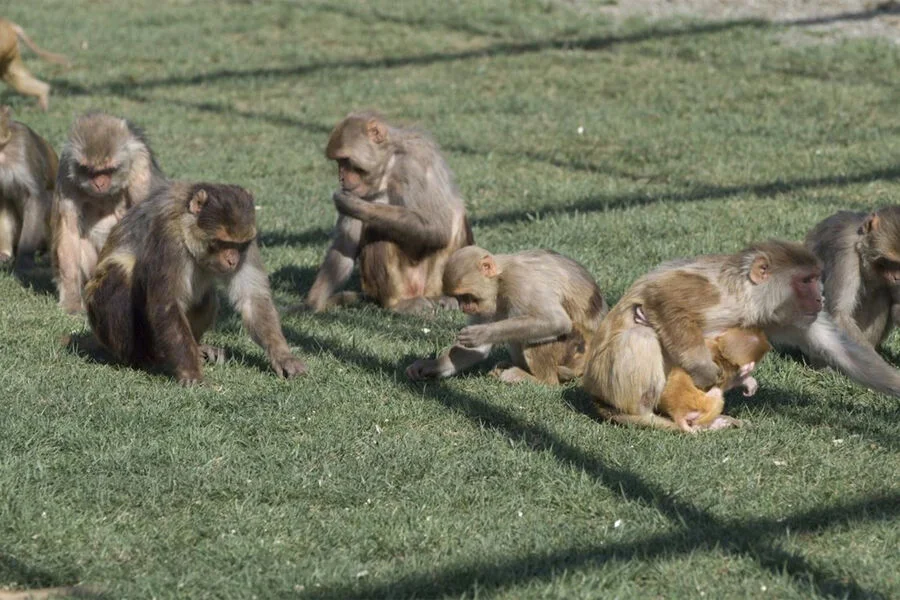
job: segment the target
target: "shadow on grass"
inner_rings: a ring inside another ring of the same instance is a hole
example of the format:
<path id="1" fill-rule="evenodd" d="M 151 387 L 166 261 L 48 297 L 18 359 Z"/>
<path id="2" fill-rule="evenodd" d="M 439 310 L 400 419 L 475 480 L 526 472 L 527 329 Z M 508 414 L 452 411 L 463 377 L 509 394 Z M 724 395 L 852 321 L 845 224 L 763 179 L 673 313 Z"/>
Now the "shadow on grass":
<path id="1" fill-rule="evenodd" d="M 13 582 L 22 589 L 1 591 L 0 597 L 12 600 L 40 600 L 52 598 L 61 598 L 74 597 L 101 600 L 110 597 L 88 586 L 82 586 L 65 582 L 78 582 L 79 578 L 76 571 L 70 568 L 59 574 L 53 574 L 45 570 L 35 568 L 24 564 L 0 548 L 0 582 Z"/>
<path id="2" fill-rule="evenodd" d="M 482 561 L 437 572 L 433 570 L 382 584 L 374 582 L 322 587 L 296 595 L 311 598 L 441 597 L 464 594 L 475 588 L 481 591 L 497 590 L 526 581 L 550 579 L 557 573 L 571 568 L 601 564 L 611 561 L 650 560 L 690 554 L 699 551 L 722 551 L 752 559 L 775 575 L 788 574 L 798 588 L 810 588 L 823 597 L 884 598 L 881 594 L 813 564 L 798 553 L 782 550 L 777 539 L 786 533 L 814 532 L 849 523 L 892 519 L 900 515 L 900 495 L 888 495 L 801 513 L 782 519 L 729 520 L 720 518 L 692 504 L 671 496 L 667 491 L 645 481 L 634 473 L 609 465 L 555 435 L 547 428 L 525 422 L 501 408 L 437 382 L 408 385 L 429 399 L 465 416 L 480 427 L 490 428 L 515 441 L 523 441 L 532 449 L 553 454 L 559 463 L 582 471 L 627 500 L 653 507 L 681 529 L 677 532 L 652 536 L 631 544 L 578 546 L 548 553 L 528 555 L 486 563 Z M 369 370 L 398 374 L 402 381 L 402 365 L 388 362 L 362 351 L 291 331 L 287 334 L 293 342 L 305 348 L 325 350 L 341 361 L 355 364 Z"/>
<path id="3" fill-rule="evenodd" d="M 36 294 L 42 296 L 56 296 L 56 287 L 53 278 L 52 268 L 48 265 L 44 266 L 39 264 L 25 269 L 14 269 L 12 273 L 22 286 L 27 288 Z"/>
<path id="4" fill-rule="evenodd" d="M 287 265 L 279 268 L 269 274 L 269 279 L 271 287 L 277 291 L 298 294 L 304 297 L 311 287 L 317 273 L 317 269 L 312 267 L 302 267 L 294 265 Z"/>
<path id="5" fill-rule="evenodd" d="M 293 247 L 315 245 L 322 245 L 322 251 L 325 252 L 325 245 L 331 240 L 330 229 L 322 228 L 315 228 L 300 232 L 284 231 L 266 231 L 261 233 L 258 238 L 260 246 L 264 247 L 281 246 L 288 246 Z"/>

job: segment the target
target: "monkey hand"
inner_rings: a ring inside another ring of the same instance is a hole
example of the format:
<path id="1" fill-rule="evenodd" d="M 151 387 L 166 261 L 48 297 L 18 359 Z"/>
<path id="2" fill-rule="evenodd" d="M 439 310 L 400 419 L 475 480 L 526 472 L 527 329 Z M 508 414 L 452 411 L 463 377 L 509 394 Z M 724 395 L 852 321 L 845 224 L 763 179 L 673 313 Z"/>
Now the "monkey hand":
<path id="1" fill-rule="evenodd" d="M 430 378 L 440 377 L 442 373 L 440 367 L 438 360 L 426 359 L 419 359 L 407 367 L 406 374 L 409 379 L 414 381 L 418 381 Z"/>
<path id="2" fill-rule="evenodd" d="M 489 327 L 485 325 L 471 325 L 463 328 L 459 333 L 457 337 L 456 343 L 464 347 L 473 348 L 486 345 L 489 341 Z"/>
<path id="3" fill-rule="evenodd" d="M 743 393 L 744 396 L 749 397 L 753 396 L 758 390 L 758 382 L 753 376 L 747 376 L 742 379 L 742 384 L 745 390 Z"/>
<path id="4" fill-rule="evenodd" d="M 341 190 L 334 192 L 332 199 L 339 213 L 354 218 L 359 218 L 366 202 L 354 194 Z"/>
<path id="5" fill-rule="evenodd" d="M 308 370 L 306 364 L 301 360 L 289 354 L 282 357 L 274 357 L 270 360 L 272 367 L 277 374 L 281 377 L 290 379 L 297 376 L 304 375 Z"/>
<path id="6" fill-rule="evenodd" d="M 176 374 L 177 380 L 179 385 L 186 388 L 197 386 L 202 383 L 202 376 L 199 371 L 185 370 L 179 370 Z"/>
<path id="7" fill-rule="evenodd" d="M 683 367 L 691 376 L 694 383 L 698 388 L 707 389 L 713 386 L 720 378 L 721 374 L 721 370 L 715 362 L 709 361 L 704 361 L 688 366 Z"/>

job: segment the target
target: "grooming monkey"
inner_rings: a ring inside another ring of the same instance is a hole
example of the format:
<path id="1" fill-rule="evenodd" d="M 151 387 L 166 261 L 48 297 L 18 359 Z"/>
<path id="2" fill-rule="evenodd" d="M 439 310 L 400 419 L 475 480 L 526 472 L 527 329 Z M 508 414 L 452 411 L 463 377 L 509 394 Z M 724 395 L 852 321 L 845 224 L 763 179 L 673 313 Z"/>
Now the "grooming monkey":
<path id="1" fill-rule="evenodd" d="M 455 345 L 446 353 L 436 359 L 419 359 L 407 368 L 408 378 L 416 380 L 432 377 L 449 377 L 487 358 L 493 344 L 508 343 L 513 365 L 499 365 L 491 374 L 506 382 L 536 381 L 553 385 L 580 376 L 583 370 L 585 348 L 608 310 L 604 297 L 591 275 L 577 262 L 549 250 L 535 250 L 506 255 L 493 255 L 476 245 L 458 249 L 450 258 L 443 273 L 443 292 L 457 300 L 462 310 L 471 316 L 471 324 L 460 331 Z"/>
<path id="2" fill-rule="evenodd" d="M 473 236 L 466 218 L 465 207 L 453 180 L 453 175 L 434 142 L 422 132 L 391 126 L 373 112 L 350 114 L 335 127 L 327 144 L 326 156 L 337 162 L 340 188 L 332 197 L 339 213 L 335 239 L 328 250 L 307 298 L 307 305 L 316 311 L 359 300 L 355 293 L 334 294 L 348 279 L 358 257 L 363 292 L 384 307 L 401 312 L 432 311 L 438 307 L 457 308 L 454 300 L 441 296 L 443 268 L 448 258 L 456 249 L 473 243 Z"/>
<path id="3" fill-rule="evenodd" d="M 876 347 L 883 343 L 893 327 L 900 322 L 900 235 L 900 205 L 882 208 L 869 214 L 842 211 L 829 217 L 814 227 L 806 236 L 806 246 L 823 261 L 823 279 L 826 310 L 838 326 L 859 344 Z"/>
<path id="4" fill-rule="evenodd" d="M 51 145 L 24 124 L 12 120 L 9 106 L 1 106 L 0 111 L 0 264 L 6 263 L 15 255 L 17 267 L 27 268 L 33 265 L 35 251 L 46 247 L 49 236 L 49 218 L 56 178 L 58 162 L 57 156 Z"/>
<path id="5" fill-rule="evenodd" d="M 28 37 L 20 26 L 6 19 L 0 18 L 0 75 L 6 83 L 22 94 L 38 98 L 39 106 L 44 111 L 48 110 L 50 85 L 35 78 L 27 69 L 21 59 L 18 44 L 19 38 L 37 55 L 47 61 L 68 66 L 68 60 L 63 56 L 45 51 L 37 47 Z"/>
<path id="6" fill-rule="evenodd" d="M 751 374 L 756 365 L 771 348 L 764 333 L 758 329 L 730 328 L 717 338 L 704 340 L 721 372 L 713 387 L 705 391 L 697 387 L 688 373 L 679 367 L 673 367 L 669 372 L 658 405 L 658 412 L 669 416 L 683 431 L 694 432 L 700 429 L 712 429 L 741 424 L 739 420 L 720 416 L 724 408 L 724 392 L 736 387 L 743 387 L 745 396 L 755 395 L 759 384 Z"/>
<path id="7" fill-rule="evenodd" d="M 52 239 L 51 254 L 61 307 L 70 314 L 83 311 L 82 285 L 93 273 L 99 254 L 111 230 L 122 218 L 128 209 L 144 201 L 156 188 L 165 185 L 166 181 L 142 132 L 126 120 L 101 113 L 89 113 L 77 119 L 62 150 L 51 219 Z"/>
<path id="8" fill-rule="evenodd" d="M 685 370 L 701 390 L 713 386 L 722 373 L 704 340 L 734 327 L 761 328 L 773 344 L 817 351 L 831 364 L 862 384 L 900 397 L 900 376 L 870 348 L 859 345 L 836 328 L 826 313 L 820 312 L 823 305 L 820 279 L 821 267 L 817 258 L 800 244 L 770 240 L 731 255 L 710 255 L 667 263 L 635 282 L 603 321 L 589 348 L 583 381 L 585 389 L 596 399 L 599 414 L 616 422 L 676 430 L 680 427 L 672 420 L 656 413 L 669 371 L 676 366 Z M 641 309 L 653 326 L 642 325 L 637 308 Z M 722 416 L 716 428 L 734 423 Z"/>
<path id="9" fill-rule="evenodd" d="M 271 366 L 279 376 L 290 378 L 307 372 L 306 365 L 292 354 L 283 334 L 256 241 L 255 207 L 252 195 L 239 186 L 180 182 L 156 191 L 149 200 L 129 211 L 111 233 L 94 274 L 84 290 L 89 321 L 96 337 L 120 361 L 135 366 L 160 363 L 170 368 L 181 385 L 190 386 L 202 381 L 201 360 L 220 363 L 225 359 L 224 350 L 199 343 L 204 332 L 214 324 L 218 304 L 215 284 L 225 283 L 229 297 L 253 340 L 265 350 Z"/>

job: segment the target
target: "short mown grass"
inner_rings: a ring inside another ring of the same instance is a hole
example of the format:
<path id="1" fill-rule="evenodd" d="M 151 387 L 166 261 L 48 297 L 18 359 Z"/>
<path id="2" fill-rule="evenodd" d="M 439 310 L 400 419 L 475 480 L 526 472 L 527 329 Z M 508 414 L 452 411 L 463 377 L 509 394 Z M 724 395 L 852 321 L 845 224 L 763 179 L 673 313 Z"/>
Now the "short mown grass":
<path id="1" fill-rule="evenodd" d="M 392 315 L 374 307 L 284 317 L 285 336 L 310 365 L 309 377 L 288 382 L 277 379 L 230 311 L 208 338 L 231 352 L 228 364 L 206 369 L 206 386 L 185 391 L 165 376 L 99 363 L 59 345 L 60 336 L 85 330 L 85 322 L 59 312 L 45 269 L 43 275 L 21 282 L 9 272 L 0 279 L 0 589 L 88 583 L 110 598 L 554 597 L 559 598 L 880 598 L 899 597 L 900 430 L 898 400 L 868 391 L 839 375 L 773 354 L 761 364 L 757 397 L 729 396 L 726 410 L 754 427 L 694 436 L 622 428 L 595 421 L 580 387 L 505 386 L 479 372 L 444 382 L 410 385 L 402 372 L 410 360 L 447 348 L 464 319 L 458 313 L 425 318 Z M 55 86 L 49 114 L 4 88 L 0 100 L 59 148 L 73 116 L 92 108 L 126 116 L 146 128 L 163 169 L 173 177 L 239 183 L 256 194 L 263 252 L 279 305 L 303 299 L 328 242 L 336 171 L 321 153 L 330 127 L 350 110 L 371 107 L 430 130 L 442 145 L 467 201 L 478 243 L 498 253 L 547 246 L 582 261 L 614 302 L 634 279 L 666 258 L 737 250 L 752 240 L 774 236 L 799 240 L 814 223 L 839 209 L 865 210 L 896 202 L 900 191 L 899 49 L 877 39 L 796 45 L 782 43 L 784 28 L 759 21 L 611 24 L 593 12 L 576 12 L 548 0 L 426 2 L 374 0 L 363 3 L 45 0 L 7 4 L 5 11 L 41 45 L 74 58 L 70 71 L 28 58 L 29 67 Z M 895 336 L 885 350 L 896 365 L 900 347 Z"/>

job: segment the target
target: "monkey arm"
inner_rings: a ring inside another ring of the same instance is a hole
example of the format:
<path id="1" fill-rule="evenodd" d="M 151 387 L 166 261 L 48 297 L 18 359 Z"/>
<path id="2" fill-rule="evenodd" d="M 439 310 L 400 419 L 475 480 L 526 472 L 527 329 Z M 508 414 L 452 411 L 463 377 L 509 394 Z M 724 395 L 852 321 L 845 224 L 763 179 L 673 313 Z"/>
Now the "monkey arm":
<path id="1" fill-rule="evenodd" d="M 72 313 L 80 311 L 82 307 L 81 292 L 82 281 L 80 264 L 81 252 L 79 212 L 73 201 L 58 193 L 54 200 L 53 213 L 53 223 L 54 227 L 52 257 L 59 296 L 60 306 L 67 312 Z"/>
<path id="2" fill-rule="evenodd" d="M 341 215 L 336 224 L 336 236 L 332 244 L 327 251 L 325 257 L 314 282 L 307 296 L 306 304 L 313 310 L 317 312 L 326 308 L 329 297 L 349 279 L 359 252 L 362 229 L 362 222 L 357 219 Z"/>
<path id="3" fill-rule="evenodd" d="M 293 355 L 282 332 L 279 316 L 272 300 L 268 279 L 264 269 L 258 247 L 255 242 L 249 246 L 244 263 L 229 282 L 228 291 L 229 297 L 236 309 L 240 312 L 244 326 L 253 341 L 265 350 L 273 369 L 281 376 L 289 378 L 306 372 L 306 365 Z"/>
<path id="4" fill-rule="evenodd" d="M 450 221 L 439 214 L 427 215 L 422 211 L 406 206 L 383 204 L 369 202 L 342 190 L 334 193 L 333 199 L 338 210 L 341 214 L 360 220 L 393 240 L 401 246 L 430 249 L 442 248 L 450 243 L 450 228 L 446 224 Z"/>
<path id="5" fill-rule="evenodd" d="M 143 273 L 134 273 L 132 277 L 139 277 L 146 280 L 145 288 L 147 295 L 147 318 L 150 329 L 154 333 L 153 340 L 158 354 L 172 368 L 179 383 L 184 386 L 190 386 L 202 381 L 201 356 L 197 342 L 194 337 L 184 309 L 179 302 L 178 295 L 172 293 L 172 285 L 165 279 L 171 274 L 167 267 L 172 261 L 163 261 L 152 269 L 143 270 Z"/>
<path id="6" fill-rule="evenodd" d="M 435 359 L 421 359 L 416 361 L 407 368 L 406 373 L 411 380 L 420 380 L 428 378 L 441 378 L 448 377 L 471 367 L 487 358 L 492 348 L 490 344 L 472 348 L 455 345 L 446 353 Z"/>
<path id="7" fill-rule="evenodd" d="M 490 323 L 470 325 L 461 330 L 457 338 L 457 344 L 466 347 L 476 347 L 486 344 L 505 343 L 541 343 L 553 340 L 572 331 L 573 326 L 571 320 L 561 308 L 558 312 L 540 316 L 523 315 Z"/>
<path id="8" fill-rule="evenodd" d="M 675 364 L 679 366 L 689 373 L 697 387 L 708 390 L 719 378 L 720 369 L 713 360 L 712 354 L 705 341 L 703 331 L 695 316 L 671 302 L 662 311 L 654 299 L 643 303 L 643 310 L 653 324 L 660 342 Z"/>
<path id="9" fill-rule="evenodd" d="M 832 318 L 833 322 L 856 342 L 865 345 L 870 345 L 853 316 L 858 304 L 858 300 L 862 280 L 856 252 L 846 254 L 854 260 L 835 260 L 832 266 L 832 272 L 828 274 L 825 285 L 825 308 Z"/>
<path id="10" fill-rule="evenodd" d="M 857 344 L 848 335 L 835 325 L 830 316 L 824 310 L 806 330 L 796 327 L 785 327 L 777 329 L 765 330 L 775 346 L 797 348 L 809 357 L 821 360 L 834 367 L 864 386 L 895 397 L 900 397 L 900 372 L 885 361 L 871 346 Z"/>

